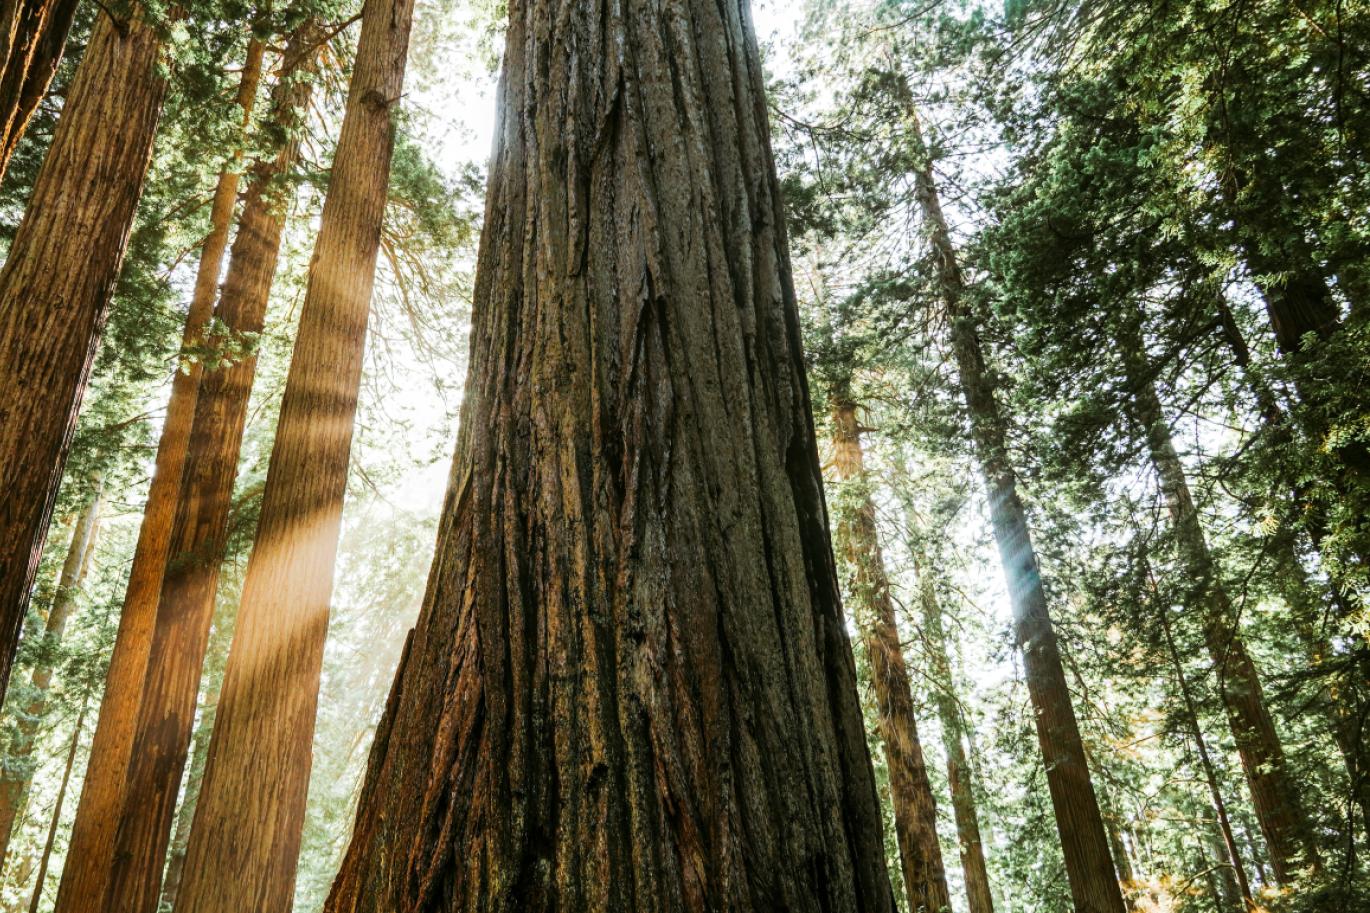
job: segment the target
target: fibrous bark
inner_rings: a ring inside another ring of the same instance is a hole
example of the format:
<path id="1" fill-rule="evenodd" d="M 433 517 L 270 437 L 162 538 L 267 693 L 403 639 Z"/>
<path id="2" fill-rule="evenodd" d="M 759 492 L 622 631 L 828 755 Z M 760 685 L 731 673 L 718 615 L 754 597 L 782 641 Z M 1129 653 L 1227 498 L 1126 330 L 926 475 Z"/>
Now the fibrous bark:
<path id="1" fill-rule="evenodd" d="M 915 187 L 935 261 L 939 291 L 949 320 L 952 352 L 969 416 L 976 456 L 985 481 L 993 530 L 1011 599 L 1016 642 L 1023 655 L 1026 681 L 1071 891 L 1077 913 L 1123 913 L 1124 905 L 1067 683 L 1023 503 L 1018 495 L 1016 474 L 1009 458 L 1006 423 L 985 359 L 976 320 L 967 300 L 957 252 L 944 216 L 930 159 L 923 161 L 914 173 Z M 919 146 L 924 146 L 916 114 L 910 100 L 908 120 Z"/>
<path id="2" fill-rule="evenodd" d="M 831 551 L 757 48 L 743 0 L 595 5 L 561 0 L 512 0 L 473 311 L 472 353 L 460 432 L 428 591 L 373 746 L 351 845 L 326 907 L 332 913 L 436 911 L 892 911 L 878 806 Z"/>
<path id="3" fill-rule="evenodd" d="M 349 93 L 267 475 L 256 539 L 251 553 L 177 901 L 178 913 L 233 913 L 250 909 L 285 910 L 291 903 L 304 817 L 320 674 L 366 332 L 388 187 L 397 103 L 401 97 L 412 15 L 412 0 L 366 0 Z M 145 910 L 155 903 L 156 892 L 148 892 Z"/>
<path id="4" fill-rule="evenodd" d="M 162 46 L 155 27 L 136 14 L 120 26 L 100 16 L 71 88 L 64 111 L 0 276 L 0 693 L 2 697 L 79 407 L 140 197 L 167 84 L 159 62 Z"/>
<path id="5" fill-rule="evenodd" d="M 936 806 L 918 734 L 911 681 L 902 647 L 876 523 L 875 504 L 867 490 L 849 500 L 844 496 L 835 512 L 837 542 L 850 569 L 851 609 L 871 666 L 871 686 L 876 699 L 878 729 L 886 760 L 901 867 L 911 913 L 938 913 L 951 907 L 940 844 L 936 830 Z M 839 479 L 849 484 L 868 485 L 856 404 L 839 396 L 832 407 L 833 466 Z"/>
<path id="6" fill-rule="evenodd" d="M 172 533 L 203 370 L 202 360 L 193 358 L 178 364 L 173 380 L 150 487 L 124 597 L 123 605 L 88 763 L 54 913 L 104 913 L 103 900 L 113 864 L 113 841 L 127 779 L 128 765 L 156 619 L 158 599 L 171 550 Z M 202 247 L 182 342 L 183 352 L 204 345 L 204 332 L 211 316 L 237 198 L 240 152 L 218 177 L 210 213 L 210 228 Z M 246 129 L 254 103 L 261 71 L 264 45 L 256 40 L 249 40 L 236 98 Z"/>
<path id="7" fill-rule="evenodd" d="M 15 724 L 16 740 L 10 745 L 4 773 L 0 775 L 0 870 L 4 865 L 17 819 L 27 799 L 33 775 L 31 761 L 38 733 L 47 715 L 47 698 L 54 670 L 50 661 L 43 661 L 33 669 L 31 680 L 32 691 L 28 701 L 19 712 Z M 76 519 L 56 590 L 42 633 L 45 650 L 54 648 L 62 639 L 91 564 L 102 504 L 100 486 L 97 482 L 95 492 Z"/>
<path id="8" fill-rule="evenodd" d="M 43 98 L 62 58 L 79 0 L 4 0 L 0 5 L 0 179 L 2 179 L 34 112 Z"/>
<path id="9" fill-rule="evenodd" d="M 248 354 L 203 372 L 188 435 L 184 466 L 152 630 L 112 839 L 104 895 L 91 901 L 91 911 L 150 911 L 156 907 L 179 786 L 188 750 L 219 574 L 226 547 L 233 491 L 256 366 L 256 354 Z M 287 211 L 280 181 L 293 166 L 298 154 L 298 128 L 312 88 L 306 72 L 285 73 L 275 87 L 264 131 L 286 137 L 274 156 L 254 162 L 215 320 L 225 335 L 209 342 L 218 345 L 257 336 L 263 327 Z M 316 27 L 308 23 L 297 30 L 286 48 L 287 57 L 315 38 Z"/>

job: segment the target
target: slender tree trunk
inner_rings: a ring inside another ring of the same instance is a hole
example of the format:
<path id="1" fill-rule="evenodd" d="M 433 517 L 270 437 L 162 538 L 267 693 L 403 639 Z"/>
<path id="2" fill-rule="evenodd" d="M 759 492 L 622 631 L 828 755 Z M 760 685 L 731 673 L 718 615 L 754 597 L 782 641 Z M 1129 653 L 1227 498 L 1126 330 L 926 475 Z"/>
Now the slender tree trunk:
<path id="1" fill-rule="evenodd" d="M 249 562 L 208 760 L 188 846 L 177 910 L 186 913 L 232 913 L 246 909 L 288 909 L 291 902 L 305 809 L 319 681 L 367 325 L 388 188 L 395 108 L 401 96 L 412 14 L 412 0 L 366 0 L 347 106 L 323 213 L 268 472 L 256 539 Z"/>
<path id="2" fill-rule="evenodd" d="M 36 875 L 34 889 L 29 907 L 29 913 L 37 913 L 40 905 L 50 859 L 59 827 L 66 794 L 79 746 L 85 719 L 87 707 L 84 701 L 77 717 L 60 784 L 55 800 L 49 828 Z"/>
<path id="3" fill-rule="evenodd" d="M 32 695 L 18 716 L 15 741 L 10 750 L 9 764 L 15 768 L 0 775 L 0 872 L 4 865 L 19 813 L 27 799 L 33 774 L 30 764 L 38 733 L 47 714 L 47 696 L 54 670 L 50 661 L 44 661 L 34 669 L 31 677 Z M 42 634 L 45 649 L 55 648 L 62 639 L 91 564 L 102 504 L 101 485 L 97 481 L 94 494 L 77 518 L 68 550 L 60 574 L 58 586 Z"/>
<path id="4" fill-rule="evenodd" d="M 1183 662 L 1175 644 L 1168 614 L 1168 607 L 1162 605 L 1160 613 L 1165 640 L 1185 709 L 1186 716 L 1209 791 L 1228 861 L 1239 888 L 1241 898 L 1246 910 L 1255 911 L 1256 907 L 1231 824 L 1217 775 L 1208 752 L 1196 708 L 1183 667 Z"/>
<path id="5" fill-rule="evenodd" d="M 113 863 L 113 841 L 128 770 L 134 727 L 147 668 L 161 587 L 171 549 L 171 537 L 203 369 L 201 359 L 189 359 L 178 365 L 173 380 L 149 492 L 126 588 L 120 621 L 72 834 L 69 862 L 65 865 L 55 907 L 56 913 L 104 913 L 102 903 Z M 202 345 L 213 307 L 237 198 L 240 150 L 218 178 L 210 210 L 210 230 L 203 243 L 182 342 L 183 352 Z M 264 44 L 250 39 L 236 97 L 244 129 L 249 124 L 261 73 Z"/>
<path id="6" fill-rule="evenodd" d="M 1367 653 L 1354 639 L 1350 673 L 1328 677 L 1325 668 L 1334 651 L 1319 627 L 1324 607 L 1298 553 L 1294 530 L 1284 525 L 1272 539 L 1270 547 L 1284 583 L 1282 594 L 1288 603 L 1295 630 L 1306 651 L 1313 674 L 1324 676 L 1321 686 L 1323 710 L 1346 767 L 1351 800 L 1359 806 L 1366 833 L 1370 836 L 1370 728 L 1365 721 L 1370 718 L 1366 703 L 1370 669 L 1366 669 Z M 1264 433 L 1273 437 L 1278 444 L 1289 440 L 1292 431 L 1287 416 L 1267 386 L 1251 376 L 1251 353 L 1230 309 L 1219 296 L 1217 305 L 1222 333 L 1233 354 L 1233 362 L 1247 375 L 1265 426 Z M 1314 548 L 1320 551 L 1327 532 L 1323 508 L 1310 499 L 1302 484 L 1294 484 L 1290 496 L 1307 529 Z M 1350 603 L 1334 578 L 1322 593 L 1343 618 L 1350 613 L 1343 607 Z"/>
<path id="7" fill-rule="evenodd" d="M 207 651 L 206 668 L 207 687 L 199 722 L 192 737 L 189 774 L 177 814 L 166 863 L 158 910 L 174 910 L 184 869 L 186 849 L 205 769 L 222 680 L 223 665 L 226 660 L 231 640 L 232 627 L 226 624 L 216 625 Z"/>
<path id="8" fill-rule="evenodd" d="M 104 15 L 99 18 L 25 213 L 0 274 L 0 698 L 4 690 L 80 403 L 140 197 L 166 89 L 157 29 L 137 12 L 120 26 Z"/>
<path id="9" fill-rule="evenodd" d="M 1300 863 L 1319 864 L 1309 822 L 1301 806 L 1295 781 L 1289 773 L 1280 741 L 1267 707 L 1257 670 L 1239 633 L 1234 606 L 1220 580 L 1190 492 L 1182 463 L 1174 448 L 1161 403 L 1146 367 L 1138 361 L 1144 352 L 1139 333 L 1119 340 L 1125 355 L 1134 416 L 1146 439 L 1152 464 L 1158 478 L 1196 607 L 1202 614 L 1205 643 L 1218 675 L 1219 690 L 1242 762 L 1255 811 L 1268 845 L 1277 880 L 1286 882 Z"/>
<path id="10" fill-rule="evenodd" d="M 1237 872 L 1230 860 L 1226 841 L 1220 827 L 1215 823 L 1204 828 L 1209 860 L 1214 871 L 1210 883 L 1219 910 L 1234 911 L 1249 911 L 1253 909 L 1243 898 L 1244 872 L 1242 881 L 1238 880 Z"/>
<path id="11" fill-rule="evenodd" d="M 1016 476 L 1007 451 L 1007 428 L 985 360 L 975 318 L 965 297 L 965 285 L 958 258 L 942 209 L 930 159 L 916 169 L 915 183 L 938 273 L 939 288 L 949 322 L 953 354 L 969 415 L 976 454 L 985 480 L 993 528 L 1012 603 L 1016 641 L 1023 654 L 1027 685 L 1076 913 L 1122 913 L 1124 906 L 1090 774 L 1023 504 L 1018 496 Z M 908 127 L 923 145 L 917 116 L 909 93 Z"/>
<path id="12" fill-rule="evenodd" d="M 2 179 L 33 114 L 44 96 L 61 60 L 79 0 L 9 0 L 0 5 L 0 106 L 0 179 Z"/>
<path id="13" fill-rule="evenodd" d="M 958 837 L 958 844 L 970 913 L 994 913 L 993 895 L 984 852 L 976 800 L 974 772 L 965 747 L 964 724 L 956 694 L 943 617 L 933 569 L 915 532 L 912 546 L 921 615 L 934 684 L 934 700 L 942 730 L 942 739 L 947 761 L 948 777 Z"/>
<path id="14" fill-rule="evenodd" d="M 879 730 L 889 776 L 897 839 L 910 913 L 939 913 L 951 906 L 936 824 L 936 806 L 918 734 L 911 683 L 900 638 L 877 529 L 874 502 L 864 487 L 855 499 L 841 498 L 836 513 L 836 539 L 851 571 L 852 612 L 870 660 L 872 685 L 876 700 Z M 844 398 L 837 398 L 832 407 L 834 468 L 841 481 L 863 487 L 868 484 L 856 404 Z"/>
<path id="15" fill-rule="evenodd" d="M 194 407 L 178 499 L 140 693 L 108 864 L 102 878 L 106 893 L 90 900 L 90 912 L 155 910 L 179 789 L 190 740 L 219 573 L 225 551 L 235 478 L 257 359 L 252 354 L 204 373 Z M 298 154 L 298 127 L 310 93 L 308 74 L 285 74 L 274 89 L 269 130 L 288 137 L 274 157 L 254 163 L 216 317 L 227 334 L 254 336 L 262 330 L 286 213 L 279 181 L 293 166 Z M 299 27 L 286 49 L 287 60 L 316 35 L 313 23 Z"/>
<path id="16" fill-rule="evenodd" d="M 745 1 L 657 6 L 512 1 L 473 312 L 472 356 L 462 422 L 428 592 L 373 746 L 351 844 L 325 909 L 333 913 L 625 911 L 893 911 L 881 822 L 832 557 L 760 65 Z"/>

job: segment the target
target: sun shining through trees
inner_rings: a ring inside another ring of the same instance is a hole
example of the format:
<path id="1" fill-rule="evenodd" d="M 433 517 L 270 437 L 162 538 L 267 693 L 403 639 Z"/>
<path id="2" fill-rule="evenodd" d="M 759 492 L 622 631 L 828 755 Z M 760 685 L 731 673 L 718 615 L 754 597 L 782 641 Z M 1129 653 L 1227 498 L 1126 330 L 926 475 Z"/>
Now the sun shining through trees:
<path id="1" fill-rule="evenodd" d="M 824 910 L 983 913 L 1305 913 L 1370 908 L 1370 411 L 1370 277 L 1370 4 L 1362 0 L 932 0 L 506 0 L 16 0 L 0 13 L 0 910 L 39 913 Z"/>

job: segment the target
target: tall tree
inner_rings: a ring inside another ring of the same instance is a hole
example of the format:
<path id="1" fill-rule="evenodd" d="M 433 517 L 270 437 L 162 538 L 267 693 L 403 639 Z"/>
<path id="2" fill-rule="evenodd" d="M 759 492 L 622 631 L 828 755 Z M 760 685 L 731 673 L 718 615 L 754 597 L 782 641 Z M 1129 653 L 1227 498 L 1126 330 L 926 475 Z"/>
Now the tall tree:
<path id="1" fill-rule="evenodd" d="M 107 833 L 107 850 L 84 857 L 69 884 L 65 874 L 58 909 L 90 911 L 137 909 L 155 901 L 192 724 L 232 502 L 232 495 L 256 364 L 255 352 L 243 346 L 262 331 L 289 199 L 281 184 L 298 157 L 299 129 L 313 84 L 301 52 L 317 44 L 317 26 L 310 22 L 294 30 L 283 58 L 288 67 L 273 88 L 271 108 L 261 130 L 281 143 L 273 155 L 254 161 L 224 284 L 215 313 L 217 332 L 202 344 L 212 359 L 188 405 L 193 413 L 183 437 L 179 492 L 166 536 L 164 570 L 149 574 L 157 579 L 156 609 L 146 635 L 144 672 L 129 719 L 114 718 L 129 731 L 113 806 L 91 806 L 89 814 L 108 814 L 108 820 L 86 823 Z"/>
<path id="2" fill-rule="evenodd" d="M 90 568 L 102 506 L 101 487 L 97 482 L 94 493 L 76 518 L 55 594 L 42 631 L 41 658 L 32 673 L 27 701 L 15 716 L 15 736 L 4 771 L 0 775 L 0 870 L 4 865 L 19 813 L 27 799 L 33 776 L 32 759 L 37 737 L 48 711 L 48 695 L 54 671 L 52 652 L 60 642 L 78 602 L 82 587 Z"/>
<path id="3" fill-rule="evenodd" d="M 982 840 L 975 792 L 974 773 L 965 743 L 966 726 L 956 692 L 941 601 L 938 594 L 936 573 L 923 542 L 923 531 L 914 528 L 911 532 L 911 547 L 918 587 L 918 597 L 933 686 L 933 703 L 937 710 L 946 758 L 948 779 L 957 831 L 958 844 L 970 913 L 994 913 L 993 895 Z"/>
<path id="4" fill-rule="evenodd" d="M 908 88 L 896 74 L 898 93 L 907 100 L 908 118 L 917 146 L 924 151 L 913 178 L 934 260 L 937 285 L 948 320 L 952 352 L 969 417 L 974 446 L 987 489 L 992 525 L 1013 609 L 1015 637 L 1023 654 L 1027 685 L 1071 891 L 1078 913 L 1122 913 L 1124 906 L 1091 778 L 1027 519 L 1008 449 L 1008 428 L 986 360 L 976 318 L 967 295 L 956 247 L 943 212 L 939 192 Z"/>
<path id="5" fill-rule="evenodd" d="M 891 911 L 894 906 L 882 850 L 882 828 L 832 558 L 759 59 L 746 2 L 619 6 L 516 0 L 510 4 L 500 108 L 476 281 L 469 383 L 428 592 L 374 743 L 350 847 L 326 908 L 333 913 L 430 910 Z"/>
<path id="6" fill-rule="evenodd" d="M 305 809 L 319 681 L 366 334 L 389 181 L 397 105 L 401 97 L 413 10 L 412 0 L 366 0 L 349 92 L 267 475 L 256 539 L 250 557 L 208 758 L 188 845 L 176 910 L 187 913 L 290 908 Z M 142 909 L 150 910 L 158 895 L 148 891 Z"/>
<path id="7" fill-rule="evenodd" d="M 851 608 L 871 666 L 871 686 L 876 698 L 879 734 L 885 757 L 904 883 L 911 913 L 939 913 L 950 908 L 950 898 L 936 825 L 936 806 L 917 730 L 912 689 L 876 524 L 876 508 L 869 487 L 856 403 L 839 393 L 832 403 L 833 466 L 838 478 L 852 487 L 839 494 L 835 513 L 837 545 L 851 570 Z"/>
<path id="8" fill-rule="evenodd" d="M 134 729 L 155 626 L 159 594 L 171 551 L 171 538 L 205 360 L 196 356 L 178 360 L 155 460 L 155 466 L 124 595 L 122 611 L 71 838 L 70 861 L 64 868 L 55 909 L 64 913 L 99 912 L 113 859 L 113 839 L 127 774 Z M 211 203 L 209 229 L 202 246 L 182 340 L 183 354 L 203 349 L 237 203 L 242 145 L 231 154 L 217 180 Z M 263 65 L 264 42 L 249 37 L 235 100 L 244 130 L 250 121 Z"/>
<path id="9" fill-rule="evenodd" d="M 79 747 L 86 717 L 87 705 L 83 702 L 76 719 L 59 786 L 54 802 L 48 830 L 43 848 L 41 853 L 28 913 L 35 913 L 39 910 L 49 864 L 53 852 L 63 810 L 68 787 Z"/>
<path id="10" fill-rule="evenodd" d="M 98 19 L 25 214 L 0 273 L 0 697 L 5 690 L 29 592 L 39 560 L 73 428 L 140 197 L 167 86 L 157 22 L 148 21 L 139 6 L 122 22 L 104 14 Z"/>
<path id="11" fill-rule="evenodd" d="M 33 115 L 44 96 L 61 60 L 80 0 L 10 0 L 0 6 L 0 180 L 4 177 L 10 161 Z"/>
<path id="12" fill-rule="evenodd" d="M 1145 436 L 1152 465 L 1158 477 L 1182 563 L 1203 627 L 1205 645 L 1213 662 L 1222 699 L 1243 766 L 1256 815 L 1267 844 L 1276 878 L 1285 883 L 1301 863 L 1317 864 L 1318 856 L 1310 825 L 1301 804 L 1298 788 L 1288 769 L 1281 743 L 1266 704 L 1258 672 L 1236 623 L 1236 612 L 1208 547 L 1207 540 L 1149 368 L 1145 363 L 1145 348 L 1139 333 L 1126 333 L 1119 341 L 1127 367 L 1133 417 Z"/>

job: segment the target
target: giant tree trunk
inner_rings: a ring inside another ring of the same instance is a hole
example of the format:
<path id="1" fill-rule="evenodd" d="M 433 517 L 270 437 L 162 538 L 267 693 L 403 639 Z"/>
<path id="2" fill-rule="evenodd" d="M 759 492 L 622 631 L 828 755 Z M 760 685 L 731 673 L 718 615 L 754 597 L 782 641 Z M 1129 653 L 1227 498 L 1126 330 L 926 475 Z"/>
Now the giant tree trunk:
<path id="1" fill-rule="evenodd" d="M 54 669 L 50 661 L 44 661 L 34 668 L 31 678 L 32 694 L 15 722 L 16 738 L 10 749 L 8 763 L 15 768 L 0 775 L 0 871 L 3 870 L 16 821 L 27 798 L 33 775 L 29 765 L 39 731 L 45 721 L 48 695 Z M 76 519 L 69 547 L 61 570 L 57 589 L 42 632 L 45 649 L 53 649 L 61 641 L 90 567 L 102 504 L 101 487 L 97 482 L 95 493 Z"/>
<path id="2" fill-rule="evenodd" d="M 836 511 L 836 538 L 851 570 L 852 613 L 870 661 L 872 685 L 876 700 L 879 732 L 885 755 L 904 882 L 911 913 L 938 913 L 951 907 L 936 823 L 936 807 L 917 730 L 911 682 L 900 639 L 876 524 L 875 505 L 869 493 L 863 490 L 854 499 L 842 498 Z M 856 405 L 843 397 L 832 404 L 834 467 L 840 480 L 862 486 L 868 484 Z"/>
<path id="3" fill-rule="evenodd" d="M 44 96 L 61 60 L 79 0 L 4 0 L 0 5 L 0 181 L 4 177 L 9 163 L 33 115 Z"/>
<path id="4" fill-rule="evenodd" d="M 286 910 L 291 902 L 305 810 L 319 681 L 374 273 L 387 197 L 396 103 L 401 98 L 412 13 L 412 0 L 367 0 L 346 109 L 321 222 L 266 482 L 256 540 L 249 561 L 207 763 L 188 846 L 177 910 L 186 913 L 233 913 L 249 909 Z M 143 909 L 150 910 L 157 893 L 147 892 Z"/>
<path id="5" fill-rule="evenodd" d="M 166 88 L 157 29 L 137 14 L 120 26 L 101 15 L 84 56 L 24 216 L 0 274 L 0 699 L 3 694 L 79 407 L 142 190 Z"/>
<path id="6" fill-rule="evenodd" d="M 937 269 L 939 289 L 948 318 L 953 355 L 969 415 L 975 451 L 986 484 L 991 520 L 1012 605 L 1016 641 L 1023 654 L 1027 686 L 1076 913 L 1123 913 L 1124 905 L 1088 766 L 1024 508 L 1017 491 L 1016 474 L 1010 462 L 1007 445 L 1007 425 L 1000 408 L 993 379 L 987 369 L 975 318 L 965 297 L 965 286 L 956 250 L 944 217 L 930 159 L 923 161 L 915 172 L 915 185 Z M 921 130 L 910 96 L 908 127 L 922 146 Z"/>
<path id="7" fill-rule="evenodd" d="M 201 359 L 188 359 L 175 371 L 148 497 L 136 545 L 92 747 L 55 909 L 59 913 L 104 913 L 102 903 L 113 863 L 113 840 L 127 778 L 135 722 L 142 695 L 163 578 L 171 551 L 172 527 L 176 512 L 203 370 Z M 239 182 L 238 155 L 219 175 L 210 210 L 210 231 L 204 240 L 183 336 L 183 351 L 201 345 L 213 308 L 236 201 Z M 236 99 L 248 127 L 261 73 L 264 44 L 254 39 L 249 41 Z"/>
<path id="8" fill-rule="evenodd" d="M 73 911 L 132 910 L 155 908 L 176 799 L 189 743 L 220 568 L 224 554 L 234 486 L 256 364 L 254 354 L 205 372 L 194 404 L 179 493 L 151 628 L 138 704 L 130 724 L 129 746 L 104 868 L 84 882 L 91 891 L 96 877 L 104 887 L 99 895 L 69 898 Z M 254 162 L 220 300 L 214 315 L 226 334 L 251 337 L 262 330 L 286 216 L 278 182 L 294 165 L 298 151 L 298 127 L 310 93 L 308 74 L 285 74 L 275 88 L 266 131 L 287 137 L 274 157 Z M 307 25 L 298 29 L 286 52 L 287 56 L 315 38 L 315 27 Z"/>
<path id="9" fill-rule="evenodd" d="M 656 5 L 513 0 L 474 300 L 472 350 L 462 422 L 428 591 L 373 745 L 352 841 L 326 908 L 331 913 L 626 911 L 893 911 L 878 805 L 831 551 L 757 49 L 744 0 Z"/>
<path id="10" fill-rule="evenodd" d="M 1318 863 L 1309 823 L 1302 809 L 1296 784 L 1289 774 L 1280 741 L 1266 705 L 1258 673 L 1237 627 L 1235 610 L 1220 580 L 1189 489 L 1183 466 L 1176 452 L 1154 383 L 1139 357 L 1143 351 L 1140 336 L 1119 339 L 1125 354 L 1134 417 L 1145 435 L 1153 468 L 1160 480 L 1161 491 L 1171 517 L 1173 533 L 1197 609 L 1201 612 L 1205 643 L 1216 670 L 1219 690 L 1250 790 L 1253 807 L 1266 840 L 1276 878 L 1286 882 L 1301 862 Z"/>
<path id="11" fill-rule="evenodd" d="M 959 851 L 970 913 L 994 913 L 993 895 L 984 852 L 974 791 L 974 771 L 965 747 L 965 726 L 956 695 L 941 605 L 937 593 L 934 569 L 916 535 L 912 547 L 924 635 L 932 667 L 933 701 L 938 713 L 948 770 L 948 778 L 957 830 Z"/>

